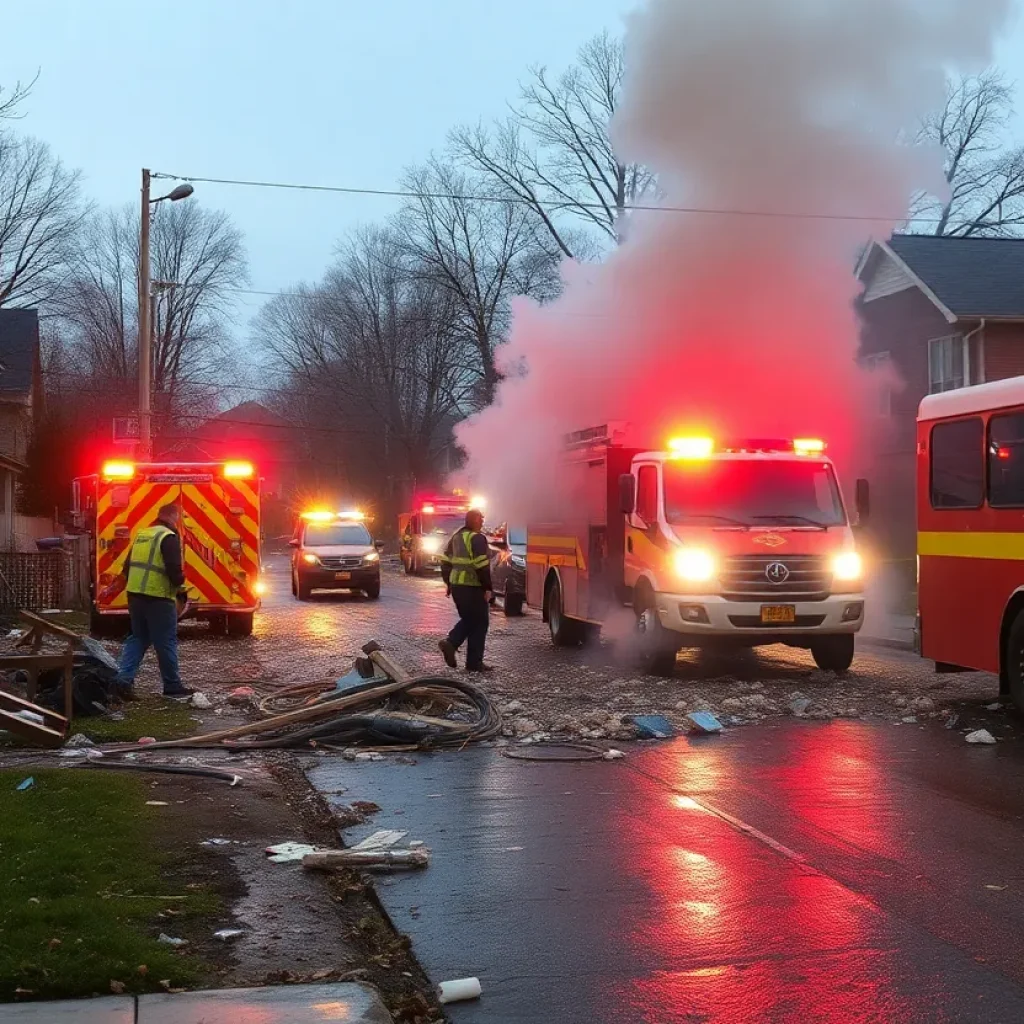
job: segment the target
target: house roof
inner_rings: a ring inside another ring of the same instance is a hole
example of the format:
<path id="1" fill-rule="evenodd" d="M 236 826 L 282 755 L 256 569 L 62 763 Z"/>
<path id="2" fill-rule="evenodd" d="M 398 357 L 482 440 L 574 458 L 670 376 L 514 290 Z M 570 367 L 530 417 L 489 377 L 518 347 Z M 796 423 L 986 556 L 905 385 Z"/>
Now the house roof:
<path id="1" fill-rule="evenodd" d="M 968 238 L 921 235 L 894 235 L 886 246 L 926 288 L 938 302 L 957 318 L 1024 318 L 1024 238 Z"/>
<path id="2" fill-rule="evenodd" d="M 39 348 L 39 336 L 38 313 L 35 309 L 0 308 L 0 393 L 26 395 L 31 394 Z"/>

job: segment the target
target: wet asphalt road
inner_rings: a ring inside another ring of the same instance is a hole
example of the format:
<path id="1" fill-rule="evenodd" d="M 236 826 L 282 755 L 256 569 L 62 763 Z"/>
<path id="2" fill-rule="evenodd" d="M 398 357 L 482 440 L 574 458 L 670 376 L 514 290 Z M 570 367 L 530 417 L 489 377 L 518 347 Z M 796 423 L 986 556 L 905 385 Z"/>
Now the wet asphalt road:
<path id="1" fill-rule="evenodd" d="M 398 928 L 411 936 L 420 961 L 435 980 L 477 974 L 485 992 L 481 1002 L 449 1007 L 455 1022 L 801 1022 L 908 1024 L 955 1021 L 1007 1024 L 1024 1020 L 1024 752 L 1016 744 L 968 748 L 954 732 L 845 722 L 785 724 L 660 745 L 631 745 L 627 760 L 573 765 L 518 762 L 491 748 L 421 757 L 416 764 L 320 762 L 310 779 L 334 801 L 373 800 L 384 808 L 371 824 L 346 834 L 353 841 L 377 828 L 398 828 L 426 841 L 435 856 L 428 871 L 381 879 L 377 891 Z"/>

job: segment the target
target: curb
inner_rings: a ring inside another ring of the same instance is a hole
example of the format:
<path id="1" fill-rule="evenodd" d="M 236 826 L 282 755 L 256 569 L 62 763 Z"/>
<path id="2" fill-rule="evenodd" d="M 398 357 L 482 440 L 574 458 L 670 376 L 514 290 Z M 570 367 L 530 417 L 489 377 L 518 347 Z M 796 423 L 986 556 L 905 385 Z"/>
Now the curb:
<path id="1" fill-rule="evenodd" d="M 914 653 L 914 641 L 910 641 L 884 637 L 874 636 L 867 634 L 859 634 L 860 638 L 878 646 L 886 647 L 892 649 L 905 651 Z"/>

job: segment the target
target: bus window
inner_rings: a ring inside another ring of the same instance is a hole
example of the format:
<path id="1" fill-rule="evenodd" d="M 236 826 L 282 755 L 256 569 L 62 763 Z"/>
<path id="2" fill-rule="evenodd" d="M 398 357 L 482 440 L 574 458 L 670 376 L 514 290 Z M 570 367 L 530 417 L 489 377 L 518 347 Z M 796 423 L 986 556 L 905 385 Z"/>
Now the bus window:
<path id="1" fill-rule="evenodd" d="M 932 429 L 930 446 L 931 474 L 930 496 L 932 509 L 960 509 L 981 507 L 984 495 L 984 427 L 980 417 L 938 424 Z"/>
<path id="2" fill-rule="evenodd" d="M 989 425 L 988 459 L 989 473 L 989 504 L 994 507 L 1024 507 L 1024 412 L 992 416 Z"/>

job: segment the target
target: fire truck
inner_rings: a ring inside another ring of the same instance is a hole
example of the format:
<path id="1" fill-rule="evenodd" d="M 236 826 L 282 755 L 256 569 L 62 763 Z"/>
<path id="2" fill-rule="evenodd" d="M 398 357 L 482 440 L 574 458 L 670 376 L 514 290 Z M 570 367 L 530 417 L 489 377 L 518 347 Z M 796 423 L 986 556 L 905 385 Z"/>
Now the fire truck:
<path id="1" fill-rule="evenodd" d="M 260 482 L 253 464 L 246 462 L 195 463 L 187 462 L 136 463 L 120 460 L 103 463 L 100 472 L 73 480 L 72 512 L 75 525 L 89 533 L 91 568 L 91 629 L 100 635 L 124 631 L 127 627 L 127 595 L 125 591 L 124 566 L 137 531 L 154 523 L 160 506 L 173 503 L 181 507 L 181 537 L 188 603 L 186 615 L 208 621 L 216 632 L 249 636 L 264 587 L 261 578 Z"/>
<path id="2" fill-rule="evenodd" d="M 1021 528 L 1024 503 L 1024 377 L 1016 377 L 924 397 L 920 405 L 917 428 L 917 489 L 918 615 L 916 641 L 919 653 L 933 661 L 940 673 L 977 670 L 998 674 L 1001 692 L 1009 694 L 1016 705 L 1024 711 L 1024 533 Z"/>
<path id="3" fill-rule="evenodd" d="M 465 517 L 470 508 L 481 507 L 481 498 L 471 499 L 460 493 L 419 495 L 414 500 L 412 510 L 399 515 L 400 555 L 406 574 L 419 575 L 440 569 L 441 557 L 448 538 L 465 525 Z"/>
<path id="4" fill-rule="evenodd" d="M 663 451 L 623 446 L 624 426 L 612 423 L 568 436 L 563 474 L 571 519 L 529 525 L 527 540 L 527 602 L 542 609 L 555 645 L 579 645 L 620 613 L 630 625 L 642 664 L 654 674 L 670 674 L 682 647 L 751 646 L 778 643 L 810 650 L 819 668 L 846 672 L 854 656 L 854 636 L 864 622 L 863 567 L 835 471 L 821 440 L 748 439 L 720 444 L 705 436 L 673 439 Z M 867 518 L 867 482 L 857 481 L 857 503 L 861 521 Z"/>

